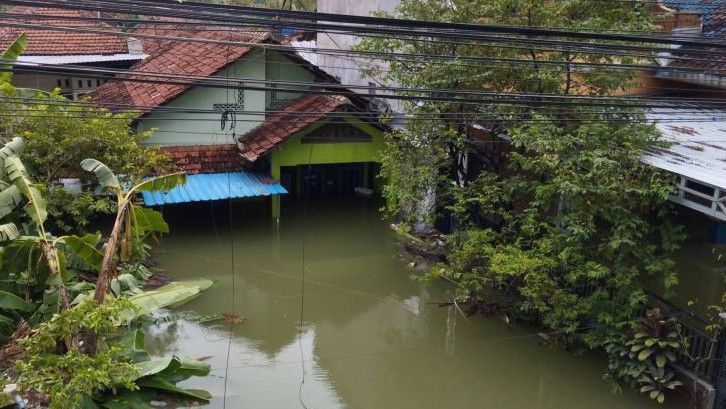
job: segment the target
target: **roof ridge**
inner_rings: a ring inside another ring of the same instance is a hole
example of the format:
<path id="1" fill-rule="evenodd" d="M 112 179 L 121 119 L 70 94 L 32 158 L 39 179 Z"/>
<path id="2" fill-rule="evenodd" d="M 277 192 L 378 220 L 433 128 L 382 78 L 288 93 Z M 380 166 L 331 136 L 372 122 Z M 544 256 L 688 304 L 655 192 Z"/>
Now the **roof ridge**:
<path id="1" fill-rule="evenodd" d="M 322 119 L 328 114 L 334 112 L 344 105 L 351 103 L 347 97 L 336 94 L 308 94 L 296 99 L 277 112 L 269 114 L 265 121 L 238 138 L 238 145 L 240 156 L 247 162 L 253 162 L 273 148 L 288 139 L 295 134 Z M 309 112 L 309 115 L 290 115 L 295 112 Z"/>

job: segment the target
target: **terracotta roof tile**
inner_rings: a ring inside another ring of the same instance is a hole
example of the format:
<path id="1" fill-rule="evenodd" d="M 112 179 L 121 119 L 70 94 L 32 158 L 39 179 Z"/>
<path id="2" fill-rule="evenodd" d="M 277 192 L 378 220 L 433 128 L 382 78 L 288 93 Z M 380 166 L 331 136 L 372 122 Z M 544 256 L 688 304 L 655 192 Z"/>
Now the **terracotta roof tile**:
<path id="1" fill-rule="evenodd" d="M 153 54 L 131 67 L 131 71 L 144 72 L 160 72 L 178 75 L 211 76 L 249 52 L 252 48 L 244 46 L 232 46 L 224 44 L 167 41 L 154 50 Z M 187 84 L 167 84 L 126 81 L 111 81 L 87 95 L 99 103 L 133 105 L 143 114 L 150 112 L 154 108 L 168 102 L 186 91 L 194 85 L 191 81 Z M 191 33 L 187 31 L 183 36 L 189 36 L 247 43 L 260 43 L 270 37 L 267 33 L 243 31 L 212 31 L 198 30 Z M 134 74 L 128 74 L 129 78 L 134 78 Z M 167 35 L 177 36 L 167 32 Z"/>
<path id="2" fill-rule="evenodd" d="M 664 0 L 664 4 L 681 12 L 698 14 L 701 15 L 701 20 L 703 27 L 703 33 L 710 34 L 726 34 L 726 5 L 724 5 L 723 0 L 692 0 L 688 1 L 678 0 Z"/>
<path id="3" fill-rule="evenodd" d="M 718 37 L 726 34 L 726 4 L 721 0 L 695 0 L 690 4 L 680 3 L 674 0 L 664 2 L 683 12 L 694 13 L 700 15 L 701 19 L 703 39 L 712 41 Z M 700 69 L 705 74 L 713 76 L 724 76 L 723 69 L 726 64 L 726 57 L 719 55 L 717 47 L 704 47 L 683 46 L 672 53 L 675 58 L 669 67 Z M 672 73 L 672 77 L 688 77 L 693 75 L 688 73 Z M 708 55 L 708 61 L 703 61 L 704 55 Z"/>
<path id="4" fill-rule="evenodd" d="M 23 32 L 28 35 L 28 42 L 23 55 L 81 55 L 104 54 L 117 54 L 128 53 L 128 47 L 126 37 L 104 34 L 73 31 L 47 30 L 37 28 L 3 27 L 0 31 L 0 47 L 5 48 Z M 82 11 L 51 8 L 19 7 L 13 7 L 6 12 L 14 14 L 41 15 L 59 16 L 53 19 L 41 18 L 36 19 L 26 18 L 8 21 L 19 23 L 52 26 L 61 26 L 110 31 L 116 28 L 103 22 L 74 20 L 67 17 L 88 17 L 89 13 Z"/>
<path id="5" fill-rule="evenodd" d="M 206 145 L 161 147 L 160 149 L 171 157 L 180 169 L 185 171 L 190 174 L 205 173 L 216 173 L 242 170 L 242 163 L 239 157 L 239 153 L 236 145 L 232 144 L 226 144 L 224 145 Z"/>
<path id="6" fill-rule="evenodd" d="M 273 148 L 305 128 L 344 106 L 350 104 L 348 98 L 336 95 L 317 95 L 313 94 L 301 97 L 285 107 L 279 112 L 267 115 L 265 122 L 241 137 L 238 144 L 241 156 L 248 162 L 253 162 Z M 305 115 L 300 115 L 301 111 L 310 113 Z"/>

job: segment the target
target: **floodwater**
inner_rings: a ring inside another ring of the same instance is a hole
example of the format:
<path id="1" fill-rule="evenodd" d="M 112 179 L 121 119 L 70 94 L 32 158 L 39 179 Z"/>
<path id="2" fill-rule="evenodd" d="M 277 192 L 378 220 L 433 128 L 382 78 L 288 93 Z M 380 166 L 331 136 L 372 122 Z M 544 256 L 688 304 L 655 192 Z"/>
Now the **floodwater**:
<path id="1" fill-rule="evenodd" d="M 232 229 L 227 221 L 227 203 L 218 203 L 213 211 L 208 204 L 180 209 L 163 209 L 173 231 L 159 246 L 156 257 L 161 267 L 176 279 L 208 277 L 215 281 L 215 286 L 182 308 L 204 314 L 235 312 L 247 321 L 231 331 L 228 323 L 175 323 L 151 329 L 148 340 L 152 353 L 205 358 L 213 368 L 210 377 L 189 379 L 183 385 L 209 390 L 214 397 L 208 408 L 307 408 L 311 409 L 352 408 L 440 409 L 445 408 L 558 409 L 635 409 L 688 407 L 673 399 L 661 406 L 636 393 L 613 395 L 601 378 L 605 360 L 597 354 L 581 356 L 541 345 L 534 331 L 508 325 L 498 318 L 464 317 L 454 308 L 437 305 L 450 300 L 451 290 L 445 283 L 425 284 L 411 280 L 407 266 L 396 257 L 398 250 L 392 232 L 380 218 L 377 204 L 361 198 L 343 203 L 311 203 L 306 213 L 286 205 L 278 229 L 268 220 L 266 204 L 242 203 L 232 209 Z M 306 267 L 303 287 L 303 252 Z"/>
<path id="2" fill-rule="evenodd" d="M 693 311 L 705 316 L 709 306 L 721 304 L 725 288 L 724 275 L 726 271 L 726 246 L 709 243 L 708 233 L 711 222 L 704 216 L 696 212 L 681 208 L 678 221 L 684 225 L 688 238 L 683 244 L 677 255 L 676 260 L 679 273 L 679 285 L 673 301 L 680 305 L 685 305 L 689 302 L 693 303 Z"/>

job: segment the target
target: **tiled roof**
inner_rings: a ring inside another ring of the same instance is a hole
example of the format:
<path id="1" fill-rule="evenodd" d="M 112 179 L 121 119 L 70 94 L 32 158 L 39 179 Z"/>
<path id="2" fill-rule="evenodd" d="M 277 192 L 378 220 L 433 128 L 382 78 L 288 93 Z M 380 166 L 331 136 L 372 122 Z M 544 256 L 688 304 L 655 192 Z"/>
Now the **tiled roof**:
<path id="1" fill-rule="evenodd" d="M 251 48 L 247 46 L 232 46 L 225 44 L 190 42 L 165 42 L 153 50 L 146 50 L 147 40 L 144 51 L 151 54 L 148 58 L 132 66 L 130 71 L 167 73 L 179 76 L 189 75 L 196 76 L 211 76 L 249 52 Z M 186 84 L 149 83 L 129 81 L 111 81 L 87 95 L 98 103 L 134 105 L 142 114 L 166 103 L 183 93 L 193 86 L 193 82 Z M 268 33 L 239 31 L 208 31 L 200 30 L 191 33 L 187 31 L 183 36 L 249 43 L 260 43 L 269 38 Z M 133 78 L 133 74 L 128 75 Z"/>
<path id="2" fill-rule="evenodd" d="M 726 56 L 718 53 L 722 50 L 714 48 L 709 48 L 685 46 L 673 53 L 676 58 L 667 67 L 697 69 L 697 72 L 680 72 L 666 71 L 660 75 L 666 77 L 670 76 L 676 78 L 700 77 L 704 74 L 714 77 L 724 77 L 724 67 L 726 67 Z M 706 54 L 708 61 L 704 61 Z M 721 87 L 722 85 L 713 84 Z"/>
<path id="3" fill-rule="evenodd" d="M 301 97 L 285 107 L 281 111 L 267 115 L 265 122 L 239 138 L 239 152 L 246 161 L 253 162 L 273 148 L 303 129 L 345 106 L 351 104 L 348 98 L 336 95 L 317 95 L 313 94 Z"/>
<path id="4" fill-rule="evenodd" d="M 726 4 L 723 4 L 713 12 L 708 15 L 703 22 L 703 32 L 708 33 L 719 35 L 726 35 Z"/>
<path id="5" fill-rule="evenodd" d="M 119 54 L 128 53 L 128 47 L 126 38 L 121 36 L 95 33 L 73 31 L 47 30 L 37 28 L 4 27 L 0 29 L 0 48 L 4 49 L 22 33 L 26 33 L 29 39 L 23 55 L 78 55 L 101 54 Z M 59 17 L 54 19 L 40 18 L 23 18 L 9 21 L 17 23 L 52 26 L 60 26 L 109 31 L 115 30 L 115 28 L 102 22 L 66 19 L 70 17 L 88 17 L 89 15 L 82 11 L 50 8 L 15 7 L 8 10 L 7 13 L 34 15 L 51 15 Z"/>
<path id="6" fill-rule="evenodd" d="M 706 48 L 702 47 L 684 46 L 675 50 L 670 54 L 674 57 L 667 66 L 673 68 L 687 68 L 693 70 L 689 72 L 681 71 L 660 70 L 658 77 L 687 81 L 709 86 L 724 87 L 724 66 L 726 66 L 726 57 L 720 55 L 715 47 Z M 723 0 L 662 0 L 665 5 L 682 13 L 689 13 L 700 16 L 702 36 L 704 40 L 713 41 L 716 37 L 726 35 L 726 5 Z"/>
<path id="7" fill-rule="evenodd" d="M 726 6 L 722 0 L 662 0 L 664 5 L 684 13 L 692 13 L 701 15 L 703 28 L 703 33 L 710 34 L 722 34 L 726 33 Z"/>
<path id="8" fill-rule="evenodd" d="M 213 173 L 237 171 L 242 169 L 242 163 L 240 159 L 237 146 L 233 144 L 225 144 L 223 145 L 207 145 L 185 146 L 161 147 L 160 149 L 171 157 L 179 168 L 189 174 Z"/>

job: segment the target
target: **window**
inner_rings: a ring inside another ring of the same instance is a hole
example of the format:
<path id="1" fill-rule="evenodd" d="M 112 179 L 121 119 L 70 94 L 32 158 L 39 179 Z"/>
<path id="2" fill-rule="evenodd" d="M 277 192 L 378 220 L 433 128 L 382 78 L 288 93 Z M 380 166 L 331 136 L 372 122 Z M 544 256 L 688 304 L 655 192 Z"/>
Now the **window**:
<path id="1" fill-rule="evenodd" d="M 90 89 L 93 85 L 92 84 L 92 80 L 90 79 L 88 79 L 87 81 L 87 85 Z"/>
<path id="2" fill-rule="evenodd" d="M 301 138 L 301 143 L 305 144 L 322 143 L 338 143 L 361 142 L 371 142 L 373 137 L 358 128 L 347 124 L 335 123 L 329 123 L 321 127 L 310 134 L 306 135 Z"/>
<path id="3" fill-rule="evenodd" d="M 57 86 L 58 88 L 62 88 L 63 84 L 62 80 L 61 79 L 57 79 Z"/>
<path id="4" fill-rule="evenodd" d="M 101 81 L 102 80 L 98 79 L 96 81 L 96 86 L 101 86 Z"/>
<path id="5" fill-rule="evenodd" d="M 71 84 L 70 79 L 65 79 L 65 84 L 66 88 L 70 88 L 71 86 Z"/>
<path id="6" fill-rule="evenodd" d="M 82 80 L 78 80 L 77 83 L 78 83 L 78 87 L 81 88 L 83 87 L 83 82 Z"/>

